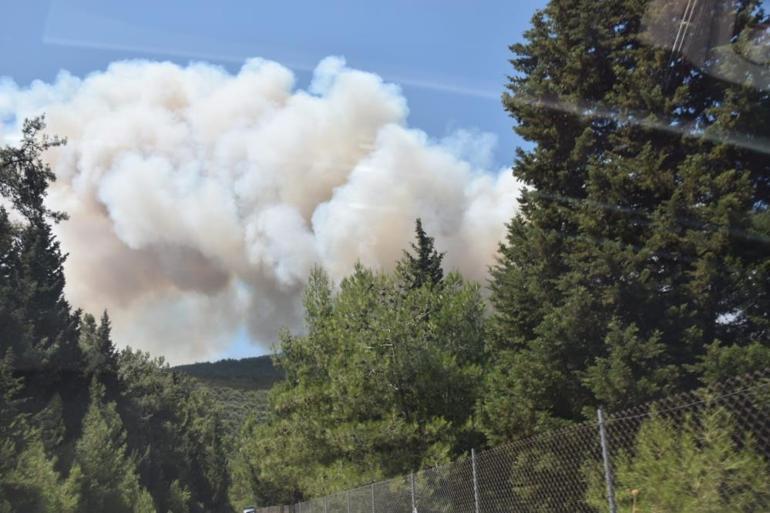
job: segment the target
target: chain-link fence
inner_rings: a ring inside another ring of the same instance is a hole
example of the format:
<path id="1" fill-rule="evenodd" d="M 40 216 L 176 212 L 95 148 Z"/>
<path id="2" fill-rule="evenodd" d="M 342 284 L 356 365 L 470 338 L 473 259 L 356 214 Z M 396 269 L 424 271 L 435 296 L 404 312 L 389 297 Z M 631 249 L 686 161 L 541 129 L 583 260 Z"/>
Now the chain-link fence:
<path id="1" fill-rule="evenodd" d="M 469 455 L 453 463 L 295 504 L 260 508 L 257 513 L 599 513 L 770 513 L 770 373 L 769 369 L 710 387 L 672 396 L 623 411 L 608 414 L 599 410 L 596 419 Z"/>

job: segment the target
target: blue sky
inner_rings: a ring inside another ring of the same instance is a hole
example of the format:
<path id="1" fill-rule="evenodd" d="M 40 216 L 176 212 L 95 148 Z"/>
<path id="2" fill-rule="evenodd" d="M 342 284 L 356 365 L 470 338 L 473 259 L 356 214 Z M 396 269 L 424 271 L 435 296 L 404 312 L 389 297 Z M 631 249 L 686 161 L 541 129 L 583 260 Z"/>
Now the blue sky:
<path id="1" fill-rule="evenodd" d="M 394 0 L 387 2 L 364 2 L 349 0 L 263 2 L 226 0 L 211 2 L 180 0 L 113 2 L 90 0 L 27 0 L 23 2 L 0 0 L 7 3 L 2 12 L 11 14 L 0 34 L 0 78 L 5 75 L 23 87 L 35 80 L 52 81 L 61 69 L 80 76 L 106 68 L 111 61 L 136 58 L 171 61 L 184 65 L 192 60 L 212 62 L 235 72 L 249 56 L 272 59 L 292 69 L 298 77 L 298 87 L 306 87 L 317 62 L 330 55 L 344 56 L 349 67 L 370 71 L 400 85 L 410 107 L 409 125 L 423 130 L 438 139 L 461 127 L 497 134 L 498 142 L 493 158 L 496 167 L 510 166 L 518 140 L 512 132 L 511 121 L 500 105 L 500 95 L 510 70 L 508 45 L 520 39 L 534 11 L 545 4 L 545 0 L 489 1 L 457 0 Z M 222 357 L 252 356 L 261 350 L 250 344 L 244 329 Z"/>
<path id="2" fill-rule="evenodd" d="M 209 1 L 183 0 L 108 2 L 93 0 L 27 0 L 22 2 L 2 0 L 8 4 L 2 11 L 13 15 L 0 34 L 0 76 L 9 76 L 22 87 L 36 79 L 51 81 L 62 68 L 79 76 L 104 68 L 112 61 L 131 58 L 169 60 L 182 64 L 195 60 L 214 62 L 235 72 L 246 58 L 257 56 L 275 60 L 293 69 L 304 87 L 317 61 L 329 55 L 343 55 L 350 67 L 371 71 L 401 85 L 410 104 L 410 125 L 424 130 L 434 137 L 441 137 L 457 127 L 474 128 L 495 133 L 500 139 L 494 159 L 499 166 L 509 165 L 517 142 L 499 100 L 509 70 L 507 45 L 520 38 L 536 8 L 545 4 L 543 0 L 492 1 L 460 0 L 394 0 L 387 2 L 364 2 L 351 0 L 266 2 L 234 0 Z"/>

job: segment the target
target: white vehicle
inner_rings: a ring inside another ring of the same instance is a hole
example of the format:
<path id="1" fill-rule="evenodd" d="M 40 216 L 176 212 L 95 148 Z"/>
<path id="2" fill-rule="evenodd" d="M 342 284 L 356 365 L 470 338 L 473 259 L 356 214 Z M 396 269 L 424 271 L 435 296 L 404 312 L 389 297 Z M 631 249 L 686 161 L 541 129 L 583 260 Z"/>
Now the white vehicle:
<path id="1" fill-rule="evenodd" d="M 243 513 L 256 513 L 256 508 L 254 507 L 248 507 L 243 510 Z"/>

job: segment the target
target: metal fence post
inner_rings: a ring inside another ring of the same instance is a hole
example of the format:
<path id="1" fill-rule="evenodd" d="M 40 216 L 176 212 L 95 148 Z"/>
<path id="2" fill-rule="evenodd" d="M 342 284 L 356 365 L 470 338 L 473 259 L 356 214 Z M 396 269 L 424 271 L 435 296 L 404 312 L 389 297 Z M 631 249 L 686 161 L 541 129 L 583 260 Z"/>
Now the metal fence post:
<path id="1" fill-rule="evenodd" d="M 375 500 L 374 485 L 374 481 L 371 485 L 371 512 L 374 513 L 375 513 Z"/>
<path id="2" fill-rule="evenodd" d="M 324 513 L 328 513 L 327 506 L 328 496 L 324 496 L 323 501 L 323 511 Z"/>
<path id="3" fill-rule="evenodd" d="M 412 513 L 417 513 L 415 497 L 415 483 L 414 472 L 410 472 L 411 492 L 411 497 Z"/>
<path id="4" fill-rule="evenodd" d="M 616 504 L 614 494 L 613 480 L 611 464 L 605 423 L 604 412 L 601 406 L 597 411 L 598 422 L 601 446 L 607 492 L 607 496 L 610 513 L 616 513 Z"/>
<path id="5" fill-rule="evenodd" d="M 479 498 L 477 477 L 476 460 L 475 449 L 472 448 L 471 451 L 472 476 L 473 480 L 474 502 L 474 509 L 475 513 L 480 513 L 479 502 Z"/>
<path id="6" fill-rule="evenodd" d="M 346 501 L 347 513 L 351 513 L 350 510 L 350 492 L 349 489 L 346 493 Z"/>

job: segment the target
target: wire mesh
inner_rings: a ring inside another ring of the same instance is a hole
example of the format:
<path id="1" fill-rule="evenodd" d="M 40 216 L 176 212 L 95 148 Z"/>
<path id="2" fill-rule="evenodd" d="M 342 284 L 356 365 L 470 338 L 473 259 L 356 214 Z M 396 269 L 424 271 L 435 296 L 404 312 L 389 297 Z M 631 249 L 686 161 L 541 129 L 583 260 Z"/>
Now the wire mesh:
<path id="1" fill-rule="evenodd" d="M 258 509 L 259 513 L 600 513 L 614 509 L 619 513 L 718 513 L 758 513 L 770 510 L 770 369 L 708 387 L 667 397 L 622 411 L 606 414 L 601 427 L 595 419 L 496 447 L 445 465 L 313 499 L 290 506 L 274 506 Z M 600 432 L 603 428 L 604 434 L 609 475 L 603 463 Z M 608 481 L 614 496 L 614 501 L 608 501 Z"/>
<path id="2" fill-rule="evenodd" d="M 632 511 L 687 511 L 752 513 L 770 511 L 770 371 L 766 370 L 708 387 L 672 396 L 609 415 L 606 426 L 613 471 L 613 484 L 619 512 Z M 599 477 L 595 468 L 589 475 L 595 504 L 601 500 L 595 484 Z"/>
<path id="3" fill-rule="evenodd" d="M 471 460 L 465 459 L 449 465 L 428 469 L 414 474 L 415 490 L 415 507 L 418 512 L 429 513 L 449 513 L 465 511 L 474 512 L 474 493 Z"/>
<path id="4" fill-rule="evenodd" d="M 373 511 L 383 513 L 410 513 L 412 509 L 411 506 L 411 493 L 410 480 L 409 476 L 402 476 L 372 484 L 373 496 Z"/>

